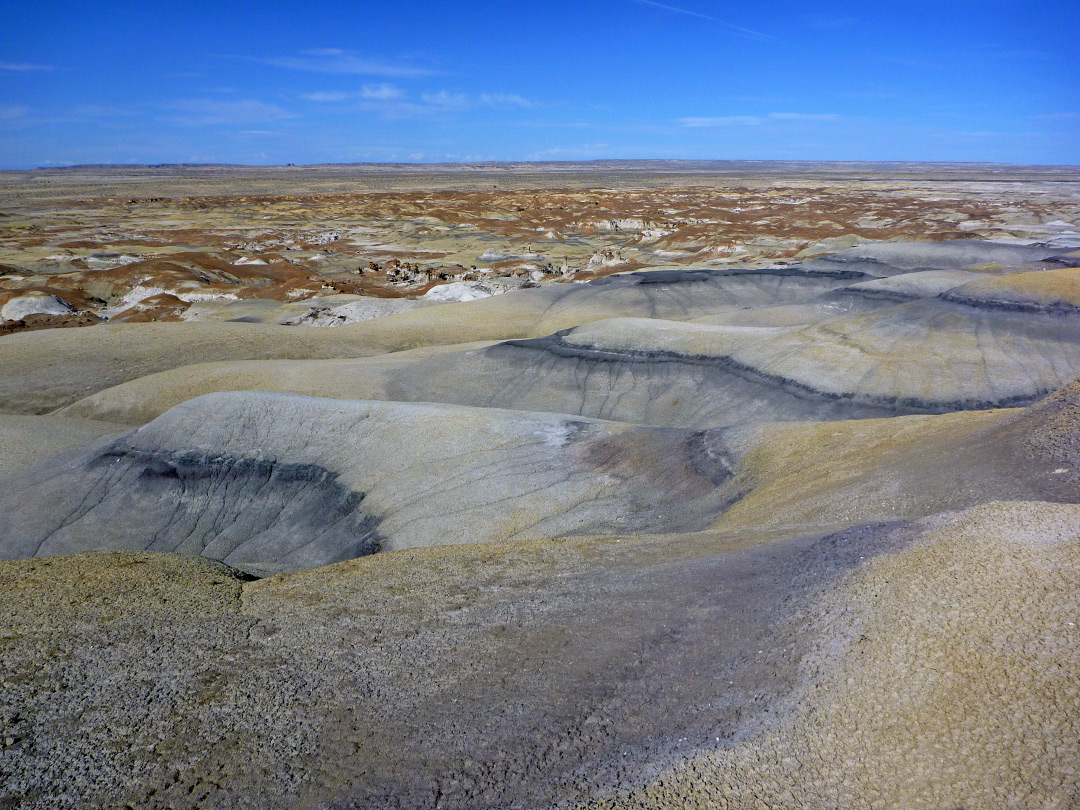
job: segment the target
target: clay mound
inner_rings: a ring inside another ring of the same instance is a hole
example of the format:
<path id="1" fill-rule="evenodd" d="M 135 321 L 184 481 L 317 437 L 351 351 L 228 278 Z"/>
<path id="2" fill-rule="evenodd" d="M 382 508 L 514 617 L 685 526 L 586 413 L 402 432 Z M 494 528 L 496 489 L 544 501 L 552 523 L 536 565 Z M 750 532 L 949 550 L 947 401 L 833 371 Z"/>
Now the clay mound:
<path id="1" fill-rule="evenodd" d="M 839 292 L 850 295 L 889 299 L 896 301 L 913 300 L 937 295 L 969 282 L 981 280 L 983 275 L 965 270 L 928 270 L 917 271 L 856 283 L 844 288 Z"/>
<path id="2" fill-rule="evenodd" d="M 768 807 L 783 810 L 832 807 L 1073 807 L 1080 799 L 1080 784 L 1075 765 L 1080 752 L 1080 687 L 1080 629 L 1075 621 L 1075 584 L 1080 574 L 1080 508 L 1036 503 L 991 504 L 921 523 L 919 537 L 899 553 L 880 557 L 854 571 L 839 587 L 824 590 L 809 619 L 816 631 L 816 647 L 801 663 L 802 680 L 773 726 L 733 746 L 716 745 L 659 774 L 637 789 L 620 791 L 614 798 L 578 805 L 590 808 Z"/>
<path id="3" fill-rule="evenodd" d="M 768 424 L 749 427 L 727 436 L 729 447 L 738 460 L 726 491 L 733 505 L 713 524 L 714 528 L 776 530 L 829 530 L 866 522 L 914 519 L 944 511 L 968 508 L 990 500 L 1036 500 L 1071 503 L 1080 502 L 1080 421 L 1077 417 L 1077 394 L 1080 382 L 1076 382 L 1029 408 L 809 424 Z"/>
<path id="4" fill-rule="evenodd" d="M 497 392 L 490 402 L 507 408 L 517 399 L 534 408 L 561 411 L 575 401 L 584 415 L 644 422 L 661 408 L 665 395 L 654 398 L 646 391 L 660 379 L 683 389 L 677 397 L 680 413 L 668 424 L 734 424 L 764 405 L 763 419 L 807 418 L 803 413 L 820 413 L 819 419 L 987 408 L 1030 403 L 1080 375 L 1080 318 L 1050 314 L 964 307 L 932 297 L 801 329 L 728 327 L 634 319 L 596 322 L 543 339 L 513 341 L 484 352 L 509 368 L 484 370 Z M 533 388 L 509 367 L 526 369 L 544 380 L 544 389 Z"/>
<path id="5" fill-rule="evenodd" d="M 338 359 L 303 361 L 263 360 L 195 364 L 137 378 L 89 396 L 57 411 L 57 415 L 103 420 L 123 425 L 140 425 L 151 421 L 175 406 L 197 396 L 222 391 L 264 391 L 343 399 L 393 399 L 388 390 L 388 382 L 419 362 L 462 353 L 471 353 L 492 345 L 489 341 L 443 346 L 435 346 L 354 359 Z"/>
<path id="6" fill-rule="evenodd" d="M 19 321 L 31 315 L 45 315 L 60 316 L 69 315 L 72 311 L 72 306 L 55 295 L 43 292 L 33 292 L 9 298 L 0 309 L 0 321 Z"/>
<path id="7" fill-rule="evenodd" d="M 888 276 L 922 270 L 957 270 L 994 264 L 1001 268 L 1019 265 L 1033 265 L 1040 262 L 1049 262 L 1046 267 L 1053 267 L 1053 261 L 1075 251 L 1075 247 L 1058 248 L 1036 245 L 999 243 L 975 240 L 949 240 L 937 242 L 867 242 L 829 256 L 809 260 L 797 266 L 810 271 L 819 272 L 838 270 L 858 271 L 873 276 Z"/>
<path id="8" fill-rule="evenodd" d="M 545 337 L 513 340 L 479 350 L 448 351 L 433 359 L 387 355 L 376 364 L 366 359 L 342 365 L 329 393 L 323 366 L 278 364 L 184 368 L 132 383 L 76 404 L 67 413 L 80 417 L 133 422 L 146 420 L 190 396 L 224 388 L 254 388 L 365 399 L 438 402 L 564 413 L 641 424 L 703 428 L 730 426 L 763 421 L 830 420 L 996 408 L 1030 404 L 1080 375 L 1080 316 L 1054 311 L 972 306 L 934 296 L 867 309 L 808 326 L 750 326 L 643 318 L 613 318 L 595 321 Z M 1019 275 L 1036 279 L 1047 274 L 1032 272 Z"/>
<path id="9" fill-rule="evenodd" d="M 814 295 L 851 281 L 851 274 L 815 276 L 711 271 L 679 271 L 636 274 L 582 285 L 562 285 L 516 291 L 480 301 L 431 306 L 340 327 L 325 335 L 324 330 L 291 329 L 256 323 L 130 324 L 72 335 L 62 333 L 29 335 L 0 343 L 0 409 L 22 412 L 41 412 L 61 407 L 87 395 L 141 376 L 192 363 L 232 360 L 360 357 L 427 346 L 548 334 L 556 329 L 601 318 L 629 315 L 689 319 L 713 311 Z"/>
<path id="10" fill-rule="evenodd" d="M 357 398 L 428 401 L 569 413 L 628 422 L 703 428 L 766 420 L 859 418 L 1029 404 L 1080 374 L 1080 320 L 1059 309 L 985 306 L 948 299 L 963 283 L 939 295 L 941 288 L 972 275 L 953 270 L 891 277 L 868 292 L 864 283 L 819 292 L 800 302 L 750 309 L 729 308 L 732 288 L 744 297 L 764 283 L 755 273 L 727 273 L 708 305 L 714 313 L 691 322 L 657 318 L 597 320 L 547 337 L 513 341 L 477 352 L 473 349 L 426 363 L 405 356 L 396 370 L 391 357 L 376 367 L 365 361 L 338 369 L 343 376 L 331 393 L 316 366 L 289 365 L 243 366 L 242 383 L 231 383 L 237 365 L 183 369 L 97 396 L 72 408 L 73 415 L 143 422 L 189 396 L 229 387 L 248 387 Z M 1008 289 L 1058 289 L 1069 282 L 1073 269 L 1000 275 L 991 282 Z M 586 294 L 598 300 L 596 313 L 601 315 L 604 285 L 627 294 L 643 288 L 664 289 L 667 283 L 644 283 L 665 273 L 606 278 Z M 670 300 L 707 299 L 702 278 L 682 270 L 674 275 L 689 295 Z M 553 305 L 545 317 L 553 323 L 567 314 Z M 786 284 L 789 278 L 765 274 L 773 283 Z M 369 325 L 378 329 L 396 319 L 388 317 Z M 426 314 L 439 322 L 440 308 L 430 308 Z"/>
<path id="11" fill-rule="evenodd" d="M 511 341 L 474 353 L 446 356 L 436 363 L 412 365 L 381 385 L 390 398 L 454 402 L 567 413 L 646 424 L 715 427 L 759 421 L 828 420 L 1027 405 L 1080 375 L 1080 319 L 1049 314 L 972 309 L 931 297 L 801 329 L 720 326 L 646 319 L 608 319 L 543 338 Z M 480 391 L 472 380 L 485 382 Z"/>
<path id="12" fill-rule="evenodd" d="M 125 310 L 111 317 L 109 321 L 128 323 L 166 321 L 179 321 L 189 305 L 184 301 L 169 293 L 162 293 L 141 299 Z"/>
<path id="13" fill-rule="evenodd" d="M 100 390 L 145 375 L 194 362 L 238 358 L 286 357 L 291 358 L 362 356 L 380 353 L 384 348 L 365 334 L 349 332 L 353 327 L 339 329 L 328 335 L 326 330 L 299 330 L 258 324 L 216 323 L 150 323 L 142 324 L 104 324 L 89 330 L 47 330 L 13 335 L 0 339 L 0 409 L 10 412 L 33 413 L 48 412 Z"/>
<path id="14" fill-rule="evenodd" d="M 797 302 L 720 312 L 694 319 L 693 322 L 723 326 L 782 327 L 804 327 L 821 324 L 875 311 L 900 303 L 934 296 L 975 279 L 982 278 L 979 274 L 958 270 L 933 270 L 915 272 L 858 282 Z"/>
<path id="15" fill-rule="evenodd" d="M 358 357 L 435 345 L 539 337 L 604 319 L 632 317 L 684 322 L 762 307 L 807 303 L 872 276 L 845 259 L 834 266 L 720 271 L 702 270 L 652 271 L 609 277 L 585 284 L 555 285 L 511 292 L 480 301 L 432 306 L 340 327 L 328 336 L 317 330 L 282 329 L 257 323 L 157 324 L 118 326 L 86 333 L 29 334 L 0 342 L 0 409 L 37 413 L 63 406 L 92 393 L 135 378 L 190 363 L 236 360 Z M 834 335 L 832 317 L 812 317 L 795 324 L 816 323 L 788 341 L 766 341 L 761 350 L 735 360 L 755 373 L 815 390 L 824 396 L 858 396 L 875 408 L 891 398 L 927 404 L 929 408 L 981 407 L 1026 402 L 1064 383 L 1063 376 L 1037 364 L 1035 381 L 986 379 L 979 369 L 986 352 L 992 365 L 1004 350 L 979 344 L 980 335 L 1026 329 L 1021 322 L 979 320 L 1011 313 L 961 305 L 938 299 L 919 299 L 908 310 L 871 304 L 852 309 L 841 330 L 864 335 Z M 813 381 L 834 366 L 820 360 L 825 352 L 838 354 L 834 377 L 858 375 L 870 356 L 895 343 L 902 351 L 893 367 L 905 373 L 905 379 L 867 386 L 865 392 L 844 379 L 828 379 L 823 387 Z M 941 330 L 970 336 L 953 348 L 966 367 L 959 373 L 929 380 L 913 379 L 912 362 L 942 340 Z M 950 248 L 966 259 L 1002 255 L 1058 255 L 1049 249 L 964 244 Z M 934 247 L 891 244 L 895 249 L 934 257 Z M 950 378 L 973 380 L 968 390 L 949 390 Z M 646 355 L 651 347 L 644 342 L 632 350 Z M 1016 365 L 1016 352 L 1010 351 L 1004 365 Z M 1057 324 L 1069 340 L 1070 321 Z M 811 304 L 828 313 L 828 300 Z M 519 408 L 507 397 L 495 404 Z M 525 409 L 563 410 L 545 404 Z M 607 367 L 625 375 L 626 364 Z M 443 400 L 432 393 L 417 398 Z M 946 256 L 941 263 L 963 264 Z M 629 421 L 649 421 L 629 414 Z M 609 419 L 607 413 L 584 413 Z"/>
<path id="16" fill-rule="evenodd" d="M 326 400 L 261 393 L 225 393 L 191 400 L 141 428 L 70 453 L 6 480 L 0 490 L 0 555 L 9 558 L 114 549 L 141 549 L 201 554 L 260 575 L 312 567 L 381 551 L 419 546 L 545 537 L 614 530 L 662 532 L 704 527 L 725 506 L 718 488 L 730 474 L 722 437 L 716 432 L 652 429 L 558 416 L 431 405 Z"/>
<path id="17" fill-rule="evenodd" d="M 941 296 L 946 300 L 975 307 L 989 307 L 1024 312 L 1044 312 L 1075 315 L 1080 312 L 1080 267 L 1068 267 L 1033 273 L 1010 274 L 977 280 L 952 289 Z"/>
<path id="18" fill-rule="evenodd" d="M 652 429 L 552 415 L 443 406 L 324 400 L 257 393 L 211 395 L 188 401 L 119 441 L 85 451 L 73 462 L 50 462 L 10 484 L 0 504 L 11 504 L 3 553 L 8 557 L 114 547 L 198 552 L 254 572 L 292 570 L 387 549 L 601 531 L 677 531 L 710 523 L 717 529 L 821 531 L 873 521 L 913 519 L 994 499 L 1080 502 L 1077 405 L 1080 380 L 1026 411 L 989 411 L 809 424 L 758 424 L 734 432 Z M 50 514 L 69 499 L 84 511 L 52 524 L 38 504 L 19 504 L 30 490 L 58 492 L 45 500 Z M 95 532 L 102 523 L 126 526 L 123 537 L 113 528 L 112 546 L 102 546 Z M 316 539 L 299 549 L 289 546 L 296 533 Z M 226 512 L 205 523 L 196 516 L 220 509 Z M 145 526 L 127 513 L 151 516 Z"/>
<path id="19" fill-rule="evenodd" d="M 63 328 L 72 328 L 93 325 L 103 323 L 102 319 L 90 312 L 80 312 L 66 315 L 54 315 L 30 314 L 17 321 L 7 321 L 0 323 L 0 336 L 29 331 Z"/>
<path id="20" fill-rule="evenodd" d="M 787 539 L 748 548 L 744 535 L 716 533 L 411 550 L 249 583 L 209 561 L 132 552 L 0 563 L 0 593 L 6 616 L 0 688 L 8 742 L 1 796 L 45 807 L 74 792 L 93 806 L 366 807 L 535 807 L 563 803 L 605 807 L 751 806 L 755 798 L 777 808 L 852 806 L 996 806 L 1005 795 L 1021 806 L 1068 807 L 1077 796 L 1079 636 L 1075 625 L 1075 581 L 1080 575 L 1080 508 L 1038 503 L 995 504 L 922 522 L 860 528 L 822 538 Z"/>

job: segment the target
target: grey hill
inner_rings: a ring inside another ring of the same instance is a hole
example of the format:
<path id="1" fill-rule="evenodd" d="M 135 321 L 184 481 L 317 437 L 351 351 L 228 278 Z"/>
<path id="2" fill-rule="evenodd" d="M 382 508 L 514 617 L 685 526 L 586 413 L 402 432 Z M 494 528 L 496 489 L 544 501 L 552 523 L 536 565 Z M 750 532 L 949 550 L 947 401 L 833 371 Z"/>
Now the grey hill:
<path id="1" fill-rule="evenodd" d="M 238 392 L 206 395 L 178 406 L 146 425 L 6 479 L 0 502 L 1 553 L 7 558 L 119 549 L 198 553 L 260 576 L 315 567 L 373 553 L 415 546 L 545 538 L 610 530 L 650 533 L 704 528 L 724 505 L 719 485 L 730 477 L 730 464 L 718 432 L 651 428 L 561 416 L 452 406 L 317 399 L 292 395 Z"/>
<path id="2" fill-rule="evenodd" d="M 997 266 L 994 272 L 950 277 L 958 284 L 943 288 L 940 271 L 918 271 L 907 287 L 897 287 L 904 274 L 888 278 L 898 294 L 866 287 L 865 274 L 799 272 L 797 268 L 712 272 L 660 272 L 617 276 L 571 289 L 560 308 L 544 300 L 545 325 L 580 321 L 568 299 L 613 296 L 604 317 L 540 337 L 516 338 L 485 347 L 445 345 L 435 357 L 414 350 L 358 360 L 204 364 L 182 367 L 109 388 L 69 405 L 62 414 L 137 424 L 196 394 L 242 388 L 353 398 L 435 402 L 564 413 L 641 424 L 709 428 L 765 420 L 856 418 L 1011 406 L 1029 403 L 1080 376 L 1080 329 L 1070 313 L 1080 302 L 1074 274 L 1055 263 L 1016 274 L 1016 266 Z M 525 291 L 459 306 L 457 340 L 485 330 L 472 325 L 492 322 L 507 330 L 514 324 L 507 309 L 526 306 L 539 291 Z M 379 319 L 370 326 L 414 335 L 410 314 Z M 995 254 L 993 246 L 978 245 L 965 254 L 981 261 Z M 1017 298 L 1029 272 L 1043 284 Z M 917 254 L 922 266 L 933 260 L 932 244 Z M 947 258 L 957 250 L 946 244 Z"/>

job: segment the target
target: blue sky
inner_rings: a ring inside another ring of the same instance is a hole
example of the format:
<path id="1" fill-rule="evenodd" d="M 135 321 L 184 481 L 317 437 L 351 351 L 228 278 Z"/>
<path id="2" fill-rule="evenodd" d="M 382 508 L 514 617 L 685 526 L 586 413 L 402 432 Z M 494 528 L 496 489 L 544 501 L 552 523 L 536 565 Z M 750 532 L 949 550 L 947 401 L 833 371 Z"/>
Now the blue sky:
<path id="1" fill-rule="evenodd" d="M 0 168 L 91 163 L 221 162 L 255 164 L 380 161 L 564 160 L 631 158 L 985 161 L 1080 165 L 1080 69 L 1074 52 L 1080 14 L 1078 0 L 923 0 L 841 1 L 599 0 L 561 1 L 284 3 L 185 2 L 93 3 L 8 0 L 0 6 Z"/>

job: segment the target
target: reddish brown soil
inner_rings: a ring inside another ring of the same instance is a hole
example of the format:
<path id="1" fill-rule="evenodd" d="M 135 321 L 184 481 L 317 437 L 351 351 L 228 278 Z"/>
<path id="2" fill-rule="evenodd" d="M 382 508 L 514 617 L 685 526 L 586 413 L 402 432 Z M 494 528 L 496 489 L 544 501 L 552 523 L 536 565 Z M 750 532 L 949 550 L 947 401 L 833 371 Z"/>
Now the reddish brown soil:
<path id="1" fill-rule="evenodd" d="M 464 278 L 479 265 L 497 276 L 524 276 L 534 269 L 569 270 L 568 276 L 548 275 L 549 280 L 584 280 L 649 266 L 719 264 L 790 259 L 830 237 L 937 240 L 1006 235 L 1017 216 L 1041 223 L 1065 216 L 1050 198 L 1007 189 L 989 193 L 976 185 L 781 181 L 770 183 L 630 188 L 401 191 L 177 197 L 94 198 L 33 204 L 4 217 L 0 232 L 0 303 L 34 289 L 55 294 L 77 309 L 97 311 L 114 306 L 136 286 L 184 292 L 295 301 L 328 291 L 392 298 L 422 294 L 436 284 Z M 478 257 L 490 249 L 509 258 L 484 261 Z"/>

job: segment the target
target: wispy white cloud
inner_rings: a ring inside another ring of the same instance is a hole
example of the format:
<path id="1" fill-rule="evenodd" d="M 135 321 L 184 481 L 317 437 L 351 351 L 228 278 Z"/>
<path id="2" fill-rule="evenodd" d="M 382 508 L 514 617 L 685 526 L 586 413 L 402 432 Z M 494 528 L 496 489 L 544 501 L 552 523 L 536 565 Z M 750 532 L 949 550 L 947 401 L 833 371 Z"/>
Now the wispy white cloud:
<path id="1" fill-rule="evenodd" d="M 514 107 L 529 108 L 539 106 L 538 102 L 528 99 L 516 94 L 484 93 L 479 96 L 479 103 L 484 106 L 497 107 Z"/>
<path id="2" fill-rule="evenodd" d="M 609 143 L 587 143 L 576 146 L 563 147 L 557 146 L 535 152 L 527 156 L 527 160 L 537 160 L 541 161 L 554 160 L 594 159 L 606 155 L 610 149 Z"/>
<path id="3" fill-rule="evenodd" d="M 345 101 L 351 98 L 353 94 L 342 92 L 314 92 L 312 93 L 302 94 L 302 98 L 306 100 L 323 103 L 332 103 Z"/>
<path id="4" fill-rule="evenodd" d="M 86 105 L 77 105 L 70 110 L 70 115 L 77 118 L 98 118 L 124 116 L 129 116 L 134 114 L 134 110 L 112 106 L 102 105 L 84 104 Z"/>
<path id="5" fill-rule="evenodd" d="M 211 99 L 185 99 L 168 103 L 165 107 L 179 114 L 169 119 L 177 123 L 192 126 L 221 125 L 245 125 L 285 119 L 294 117 L 292 113 L 282 107 L 256 100 L 226 101 Z"/>
<path id="6" fill-rule="evenodd" d="M 0 70 L 19 72 L 46 71 L 56 70 L 54 66 L 29 63 L 0 62 Z"/>
<path id="7" fill-rule="evenodd" d="M 359 99 L 373 101 L 389 101 L 399 99 L 404 96 L 404 92 L 393 84 L 385 83 L 366 84 L 358 91 L 353 92 L 333 91 L 323 91 L 308 93 L 300 96 L 306 100 L 323 103 L 337 103 Z"/>
<path id="8" fill-rule="evenodd" d="M 548 129 L 560 128 L 577 129 L 588 129 L 593 130 L 602 129 L 601 126 L 592 122 L 582 121 L 519 120 L 501 122 L 500 126 L 507 126 Z"/>
<path id="9" fill-rule="evenodd" d="M 306 49 L 295 56 L 251 57 L 237 57 L 264 64 L 288 69 L 344 75 L 367 75 L 406 78 L 436 75 L 437 71 L 414 65 L 394 63 L 361 56 L 352 51 L 334 48 Z"/>
<path id="10" fill-rule="evenodd" d="M 539 106 L 539 103 L 517 94 L 495 93 L 482 93 L 478 95 L 471 95 L 466 93 L 441 90 L 437 92 L 422 93 L 421 100 L 433 110 L 442 111 L 460 111 L 477 107 L 508 108 L 530 108 Z"/>
<path id="11" fill-rule="evenodd" d="M 385 83 L 378 84 L 368 84 L 363 86 L 360 92 L 360 97 L 365 99 L 374 100 L 389 100 L 401 98 L 404 92 L 393 84 Z"/>
<path id="12" fill-rule="evenodd" d="M 1074 111 L 1070 112 L 1062 112 L 1043 114 L 1032 116 L 1034 118 L 1040 120 L 1080 120 L 1080 112 Z"/>
<path id="13" fill-rule="evenodd" d="M 678 120 L 678 124 L 683 127 L 694 128 L 744 126 L 755 126 L 767 123 L 771 121 L 830 121 L 839 119 L 840 115 L 832 114 L 815 114 L 784 112 L 776 112 L 761 116 L 737 115 L 706 117 L 685 117 Z"/>
<path id="14" fill-rule="evenodd" d="M 812 114 L 785 112 L 769 113 L 768 118 L 776 120 L 794 120 L 817 121 L 829 121 L 838 119 L 841 116 L 834 114 Z"/>
<path id="15" fill-rule="evenodd" d="M 540 107 L 540 103 L 519 94 L 507 93 L 486 93 L 473 94 L 450 89 L 429 90 L 411 98 L 403 89 L 391 83 L 364 84 L 359 91 L 320 91 L 302 94 L 304 100 L 324 104 L 335 104 L 338 111 L 360 110 L 377 114 L 387 119 L 396 120 L 411 118 L 458 115 L 467 111 L 484 108 L 503 109 L 524 109 Z"/>
<path id="16" fill-rule="evenodd" d="M 734 115 L 730 116 L 702 117 L 686 117 L 679 119 L 678 123 L 683 127 L 696 128 L 736 126 L 751 126 L 760 124 L 766 119 L 756 116 Z"/>
<path id="17" fill-rule="evenodd" d="M 31 109 L 25 106 L 0 106 L 0 122 L 12 126 L 51 126 L 73 124 L 91 124 L 97 127 L 106 126 L 120 119 L 135 115 L 139 110 L 103 105 L 84 104 L 58 110 Z"/>
<path id="18" fill-rule="evenodd" d="M 716 21 L 716 18 L 706 14 L 658 2 L 654 0 L 630 0 L 640 5 L 645 5 L 683 15 L 709 20 Z"/>
<path id="19" fill-rule="evenodd" d="M 707 14 L 650 0 L 630 0 L 630 2 L 663 10 L 669 12 L 710 21 L 749 36 L 761 39 L 776 39 L 771 35 L 745 28 Z"/>
<path id="20" fill-rule="evenodd" d="M 445 90 L 441 90 L 437 92 L 427 92 L 421 94 L 421 98 L 425 104 L 429 105 L 433 108 L 443 110 L 462 110 L 472 105 L 471 97 L 464 93 L 452 92 Z"/>

